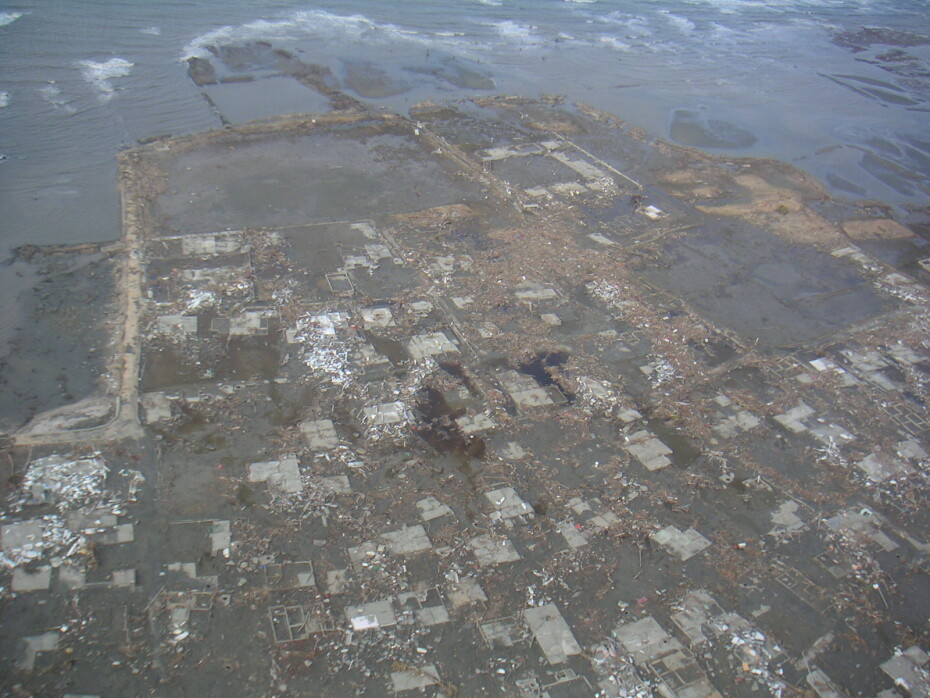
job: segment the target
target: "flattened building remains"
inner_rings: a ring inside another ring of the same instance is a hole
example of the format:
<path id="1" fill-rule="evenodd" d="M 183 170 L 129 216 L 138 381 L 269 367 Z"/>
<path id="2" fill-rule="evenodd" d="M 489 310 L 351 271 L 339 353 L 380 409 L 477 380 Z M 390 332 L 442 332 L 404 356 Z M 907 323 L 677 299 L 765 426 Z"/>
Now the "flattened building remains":
<path id="1" fill-rule="evenodd" d="M 355 111 L 275 120 L 183 138 L 158 140 L 122 154 L 120 175 L 126 239 L 121 262 L 121 323 L 114 346 L 109 399 L 39 420 L 10 438 L 11 495 L 2 521 L 4 691 L 11 695 L 238 695 L 787 696 L 928 695 L 928 342 L 927 281 L 915 237 L 877 205 L 839 204 L 792 167 L 768 161 L 716 159 L 655 141 L 592 109 L 545 100 L 497 99 L 415 107 L 409 118 Z"/>

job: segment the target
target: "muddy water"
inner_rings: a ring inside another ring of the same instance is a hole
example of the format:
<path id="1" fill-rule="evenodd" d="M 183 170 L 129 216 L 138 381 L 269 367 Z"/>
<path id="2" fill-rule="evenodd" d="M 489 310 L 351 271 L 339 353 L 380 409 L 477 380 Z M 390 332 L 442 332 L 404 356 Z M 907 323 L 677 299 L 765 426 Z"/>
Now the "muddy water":
<path id="1" fill-rule="evenodd" d="M 460 467 L 470 471 L 470 460 L 483 458 L 486 454 L 486 444 L 481 438 L 465 435 L 454 420 L 466 414 L 464 409 L 452 409 L 440 391 L 427 386 L 418 395 L 416 410 L 419 420 L 416 433 L 440 453 L 453 454 L 462 458 Z"/>
<path id="2" fill-rule="evenodd" d="M 313 10 L 294 0 L 236 5 L 220 2 L 146 4 L 137 0 L 79 3 L 55 0 L 41 4 L 8 2 L 0 16 L 0 203 L 4 216 L 0 246 L 112 240 L 119 236 L 119 203 L 114 184 L 116 151 L 137 141 L 168 133 L 181 134 L 287 113 L 324 111 L 335 105 L 333 90 L 344 92 L 343 103 L 406 113 L 417 101 L 511 93 L 553 93 L 589 102 L 643 128 L 646 134 L 727 154 L 769 155 L 790 160 L 821 178 L 837 196 L 878 198 L 898 205 L 902 216 L 930 200 L 930 152 L 925 119 L 930 101 L 930 30 L 923 1 L 875 0 L 846 3 L 800 0 L 784 3 L 674 1 L 660 6 L 631 2 L 397 2 L 333 1 Z M 370 162 L 350 149 L 319 154 L 344 163 L 324 170 L 305 163 L 275 171 L 241 167 L 231 152 L 212 162 L 187 163 L 190 175 L 165 202 L 170 227 L 198 230 L 215 221 L 235 229 L 251 223 L 282 224 L 355 216 L 360 210 L 403 210 L 394 203 L 414 195 L 420 207 L 459 200 L 460 194 L 443 172 L 420 163 L 379 185 L 376 178 L 404 155 L 405 143 L 385 141 L 381 160 Z M 60 389 L 54 376 L 30 379 L 44 398 L 12 386 L 33 373 L 29 357 L 17 357 L 0 366 L 0 380 L 9 387 L 9 422 L 18 423 L 27 412 L 92 388 L 76 355 L 60 367 L 70 385 Z M 0 315 L 0 339 L 29 314 L 26 277 L 1 271 L 5 293 Z M 869 296 L 852 292 L 840 295 L 834 310 L 843 317 L 881 311 Z M 807 338 L 780 334 L 777 314 L 760 323 L 744 317 L 739 323 L 776 344 Z M 41 324 L 20 333 L 17 346 L 60 344 Z M 475 134 L 473 141 L 520 139 L 518 130 Z M 469 122 L 455 124 L 469 150 Z M 227 168 L 227 181 L 216 181 L 209 168 Z M 275 168 L 292 156 L 288 149 L 276 157 Z M 312 143 L 293 144 L 312 153 Z M 317 181 L 312 191 L 301 182 Z"/>
<path id="3" fill-rule="evenodd" d="M 541 386 L 555 388 L 567 404 L 572 404 L 576 396 L 565 384 L 559 375 L 558 368 L 568 361 L 570 354 L 566 351 L 539 352 L 518 365 L 518 371 L 534 378 Z"/>
<path id="4" fill-rule="evenodd" d="M 113 259 L 97 254 L 80 254 L 46 257 L 40 254 L 29 262 L 18 260 L 3 268 L 2 274 L 10 280 L 3 293 L 4 343 L 0 348 L 0 431 L 20 426 L 38 412 L 68 404 L 87 396 L 98 388 L 109 354 L 111 332 L 106 323 L 107 313 L 112 311 L 114 283 Z"/>
<path id="5" fill-rule="evenodd" d="M 378 130 L 368 133 L 364 125 L 347 133 L 348 138 L 309 135 L 281 141 L 217 148 L 205 155 L 200 153 L 179 158 L 171 170 L 172 189 L 159 199 L 159 214 L 165 219 L 165 231 L 241 229 L 250 226 L 278 226 L 338 220 L 354 221 L 378 214 L 398 213 L 409 210 L 413 199 L 422 208 L 459 202 L 462 190 L 434 160 L 428 160 L 421 146 L 411 136 Z M 405 163 L 403 169 L 396 166 L 402 159 Z"/>
<path id="6" fill-rule="evenodd" d="M 214 0 L 194 4 L 171 1 L 154 5 L 135 0 L 75 3 L 55 0 L 44 4 L 6 3 L 0 32 L 0 155 L 1 201 L 5 216 L 3 244 L 87 241 L 118 236 L 118 202 L 113 188 L 114 156 L 118 147 L 162 133 L 184 133 L 281 113 L 321 109 L 323 100 L 307 84 L 340 88 L 371 106 L 405 110 L 421 99 L 480 95 L 494 92 L 567 94 L 613 112 L 655 135 L 725 152 L 772 155 L 790 159 L 827 180 L 837 193 L 925 204 L 930 160 L 925 124 L 930 92 L 927 81 L 930 37 L 925 4 L 919 0 L 860 0 L 850 3 L 808 0 L 774 3 L 727 1 L 648 4 L 633 2 L 458 2 L 443 0 L 416 3 L 333 0 L 313 9 L 295 0 L 232 5 Z M 198 80 L 218 83 L 198 86 L 187 75 L 187 58 L 201 60 Z"/>
<path id="7" fill-rule="evenodd" d="M 141 386 L 143 391 L 153 391 L 173 387 L 228 380 L 233 381 L 260 378 L 268 381 L 276 376 L 280 365 L 280 351 L 276 342 L 277 332 L 267 337 L 255 338 L 237 338 L 228 342 L 216 337 L 204 342 L 196 352 L 181 353 L 170 347 L 149 351 L 143 364 Z"/>
<path id="8" fill-rule="evenodd" d="M 766 232 L 749 227 L 729 228 L 707 226 L 664 246 L 661 263 L 644 267 L 643 276 L 688 301 L 721 325 L 733 329 L 748 341 L 757 341 L 766 346 L 790 346 L 814 340 L 842 326 L 862 321 L 893 308 L 895 302 L 883 298 L 868 284 L 855 274 L 854 269 L 825 253 L 799 249 Z"/>

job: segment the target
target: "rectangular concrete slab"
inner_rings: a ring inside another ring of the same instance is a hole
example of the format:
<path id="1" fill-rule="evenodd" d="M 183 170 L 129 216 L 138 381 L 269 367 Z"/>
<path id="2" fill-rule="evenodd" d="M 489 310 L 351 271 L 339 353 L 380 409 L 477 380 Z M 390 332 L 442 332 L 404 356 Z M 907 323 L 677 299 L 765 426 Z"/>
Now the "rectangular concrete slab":
<path id="1" fill-rule="evenodd" d="M 525 619 L 550 664 L 560 664 L 566 662 L 570 656 L 581 654 L 582 650 L 572 633 L 570 628 L 554 604 L 547 605 L 525 609 L 523 613 Z"/>

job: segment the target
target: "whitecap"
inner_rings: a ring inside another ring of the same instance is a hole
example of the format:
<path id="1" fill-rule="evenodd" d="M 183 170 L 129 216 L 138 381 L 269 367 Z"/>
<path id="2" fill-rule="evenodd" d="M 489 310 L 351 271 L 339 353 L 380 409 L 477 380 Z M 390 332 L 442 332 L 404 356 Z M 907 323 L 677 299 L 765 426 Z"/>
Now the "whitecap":
<path id="1" fill-rule="evenodd" d="M 710 25 L 712 30 L 712 34 L 715 39 L 730 39 L 739 35 L 740 33 L 734 28 L 718 22 L 711 22 Z"/>
<path id="2" fill-rule="evenodd" d="M 101 93 L 100 97 L 102 101 L 108 101 L 113 98 L 114 90 L 111 80 L 129 75 L 134 64 L 123 58 L 115 57 L 103 62 L 98 62 L 90 60 L 85 60 L 78 63 L 84 79 L 99 89 Z"/>
<path id="3" fill-rule="evenodd" d="M 628 51 L 631 47 L 630 45 L 617 39 L 616 37 L 608 35 L 603 35 L 598 37 L 598 41 L 609 46 L 614 49 L 624 51 Z"/>
<path id="4" fill-rule="evenodd" d="M 502 6 L 502 0 L 476 0 L 477 3 L 482 5 L 498 7 Z"/>
<path id="5" fill-rule="evenodd" d="M 60 88 L 53 84 L 47 84 L 38 90 L 44 99 L 49 102 L 55 104 L 59 98 L 61 92 Z"/>
<path id="6" fill-rule="evenodd" d="M 210 54 L 209 47 L 243 43 L 260 39 L 265 40 L 274 39 L 291 38 L 300 25 L 297 16 L 292 18 L 278 21 L 258 20 L 237 26 L 227 25 L 204 33 L 197 36 L 185 46 L 182 52 L 182 60 L 187 60 L 191 58 L 208 58 Z"/>
<path id="7" fill-rule="evenodd" d="M 56 84 L 50 83 L 40 88 L 39 92 L 43 100 L 52 105 L 55 109 L 59 109 L 68 114 L 74 114 L 76 110 L 68 101 L 66 98 L 62 97 L 61 90 Z"/>
<path id="8" fill-rule="evenodd" d="M 633 39 L 651 37 L 653 33 L 647 18 L 639 15 L 632 15 L 617 11 L 598 18 L 598 21 L 609 24 L 618 25 L 623 27 L 627 30 L 626 38 Z"/>
<path id="9" fill-rule="evenodd" d="M 776 4 L 772 3 L 767 0 L 688 0 L 688 4 L 694 5 L 697 4 L 709 5 L 722 14 L 732 15 L 747 11 L 757 10 L 761 8 L 766 9 L 777 9 Z"/>
<path id="10" fill-rule="evenodd" d="M 696 26 L 693 21 L 683 16 L 677 15 L 667 11 L 662 11 L 662 12 L 671 25 L 678 29 L 683 33 L 689 33 L 693 31 Z"/>
<path id="11" fill-rule="evenodd" d="M 4 91 L 0 91 L 0 108 L 7 107 L 10 102 L 10 96 L 8 92 Z"/>
<path id="12" fill-rule="evenodd" d="M 138 30 L 143 34 L 155 36 L 159 36 L 161 33 L 161 28 L 157 26 L 151 26 Z"/>
<path id="13" fill-rule="evenodd" d="M 237 26 L 228 25 L 209 31 L 194 38 L 183 50 L 182 60 L 186 60 L 193 57 L 206 58 L 210 55 L 209 47 L 242 43 L 259 39 L 287 38 L 289 33 L 296 28 L 296 24 L 293 20 L 274 22 L 264 20 L 257 21 Z"/>
<path id="14" fill-rule="evenodd" d="M 431 47 L 435 46 L 444 47 L 450 43 L 461 44 L 460 40 L 464 35 L 458 32 L 429 34 L 387 23 L 379 23 L 363 15 L 340 15 L 321 10 L 301 10 L 274 20 L 261 19 L 234 26 L 228 25 L 211 30 L 192 39 L 182 50 L 181 60 L 185 61 L 191 58 L 211 58 L 210 47 L 229 45 L 239 45 L 253 41 L 295 41 L 311 37 L 318 40 L 343 43 L 347 41 L 381 42 L 400 41 Z"/>
<path id="15" fill-rule="evenodd" d="M 23 16 L 23 13 L 19 12 L 0 12 L 0 27 L 6 26 L 14 22 Z"/>
<path id="16" fill-rule="evenodd" d="M 529 25 L 520 24 L 511 20 L 500 21 L 502 22 L 490 23 L 489 26 L 493 27 L 501 37 L 510 40 L 514 40 L 529 41 L 533 39 L 533 30 L 536 28 Z"/>
<path id="17" fill-rule="evenodd" d="M 323 38 L 334 38 L 341 33 L 343 37 L 360 39 L 369 30 L 376 28 L 376 23 L 362 15 L 341 16 L 318 10 L 296 12 L 286 18 L 278 20 L 267 20 L 261 19 L 235 26 L 228 25 L 209 31 L 194 38 L 183 50 L 183 60 L 193 57 L 207 58 L 210 54 L 209 47 L 214 46 L 239 44 L 257 40 L 284 39 L 294 39 L 305 33 L 315 34 Z"/>

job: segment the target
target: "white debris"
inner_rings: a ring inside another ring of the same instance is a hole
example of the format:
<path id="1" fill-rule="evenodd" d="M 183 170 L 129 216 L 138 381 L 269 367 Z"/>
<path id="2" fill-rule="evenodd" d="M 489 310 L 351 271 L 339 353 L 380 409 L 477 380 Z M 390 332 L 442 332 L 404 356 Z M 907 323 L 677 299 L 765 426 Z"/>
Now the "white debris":
<path id="1" fill-rule="evenodd" d="M 108 469 L 104 460 L 98 453 L 88 457 L 74 459 L 59 455 L 52 455 L 34 460 L 28 467 L 23 480 L 23 494 L 26 499 L 23 503 L 31 504 L 56 503 L 58 509 L 62 511 L 83 505 L 92 499 L 98 499 L 103 496 Z"/>
<path id="2" fill-rule="evenodd" d="M 666 383 L 676 376 L 676 368 L 667 360 L 661 358 L 651 363 L 640 367 L 640 371 L 648 377 L 653 388 L 657 388 Z"/>
<path id="3" fill-rule="evenodd" d="M 772 695 L 779 696 L 785 692 L 787 685 L 775 671 L 781 671 L 773 668 L 782 652 L 781 648 L 774 644 L 758 629 L 751 628 L 731 636 L 730 642 L 733 653 L 745 672 L 752 675 L 759 682 L 765 684 Z"/>
<path id="4" fill-rule="evenodd" d="M 59 515 L 47 515 L 40 518 L 3 525 L 0 534 L 2 541 L 2 554 L 0 554 L 0 564 L 8 568 L 15 568 L 23 564 L 57 554 L 71 555 L 83 547 L 85 539 L 70 529 Z"/>
<path id="5" fill-rule="evenodd" d="M 632 303 L 627 298 L 628 295 L 625 288 L 618 284 L 603 280 L 589 282 L 586 285 L 586 289 L 592 296 L 605 303 L 607 306 L 619 308 Z"/>
<path id="6" fill-rule="evenodd" d="M 347 326 L 348 316 L 341 313 L 330 313 L 311 317 L 307 316 L 298 321 L 296 328 L 289 332 L 289 339 L 302 347 L 301 359 L 311 370 L 316 375 L 338 385 L 348 385 L 353 379 L 351 360 L 352 353 L 360 347 L 363 341 L 353 336 L 339 337 L 338 332 Z"/>
<path id="7" fill-rule="evenodd" d="M 216 297 L 211 291 L 196 289 L 190 289 L 187 298 L 184 302 L 184 314 L 189 314 L 198 310 L 214 306 L 218 303 Z"/>

